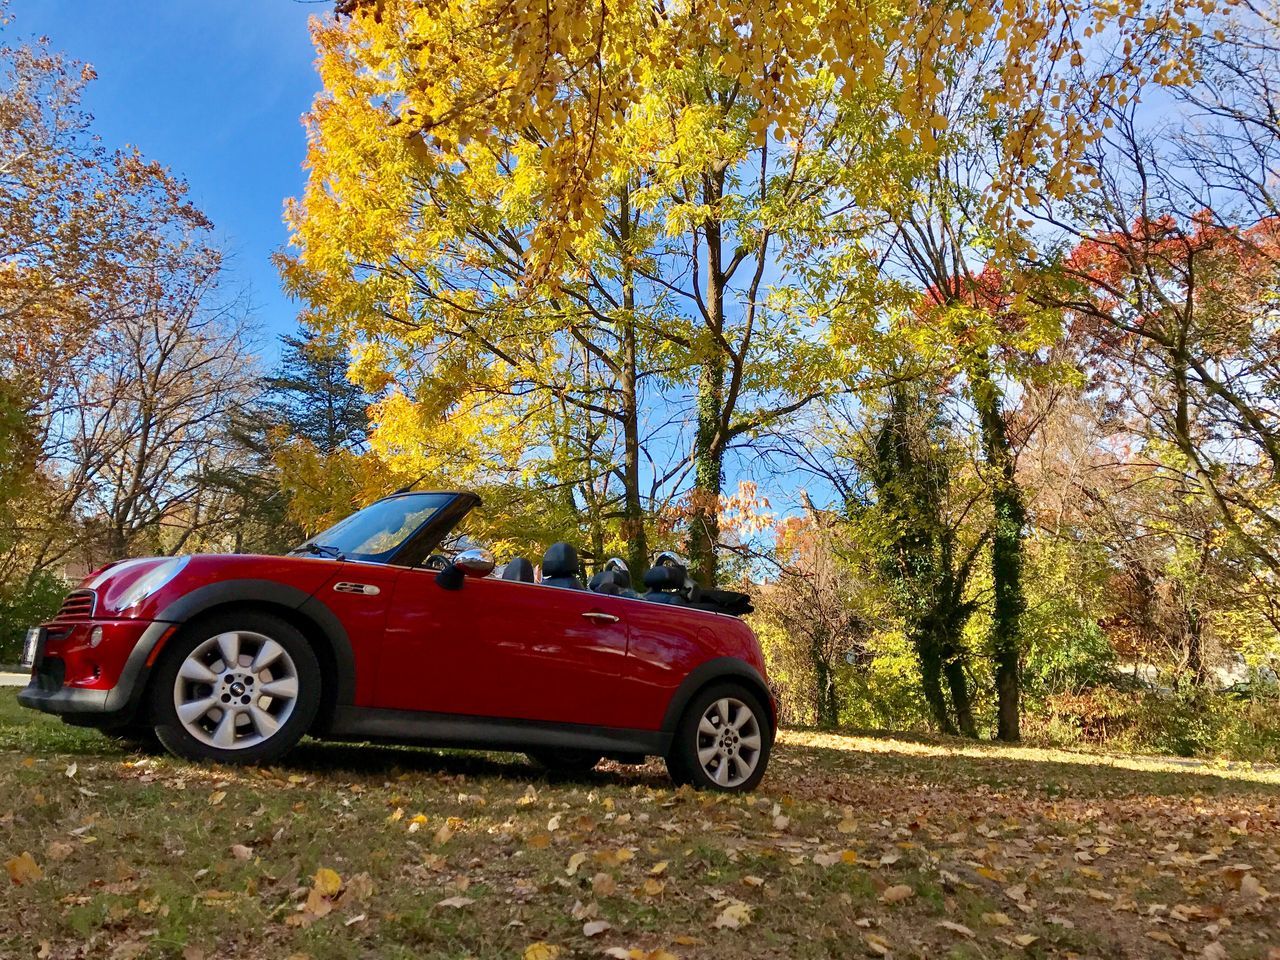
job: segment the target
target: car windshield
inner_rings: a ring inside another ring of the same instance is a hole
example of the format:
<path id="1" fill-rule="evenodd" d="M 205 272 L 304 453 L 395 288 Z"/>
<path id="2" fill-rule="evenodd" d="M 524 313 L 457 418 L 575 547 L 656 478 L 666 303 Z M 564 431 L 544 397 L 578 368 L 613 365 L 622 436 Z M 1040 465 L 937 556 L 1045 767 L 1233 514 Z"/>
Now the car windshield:
<path id="1" fill-rule="evenodd" d="M 310 552 L 355 560 L 385 562 L 421 527 L 452 499 L 451 494 L 423 493 L 402 495 L 379 501 L 355 513 L 307 541 L 293 552 Z"/>

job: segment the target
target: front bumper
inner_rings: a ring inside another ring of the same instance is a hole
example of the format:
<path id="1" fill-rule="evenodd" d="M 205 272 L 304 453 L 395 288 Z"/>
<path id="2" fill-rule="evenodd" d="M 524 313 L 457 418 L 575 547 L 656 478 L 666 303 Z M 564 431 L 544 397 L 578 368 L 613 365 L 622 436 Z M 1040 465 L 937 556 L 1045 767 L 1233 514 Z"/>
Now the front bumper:
<path id="1" fill-rule="evenodd" d="M 33 667 L 31 682 L 18 695 L 19 703 L 25 707 L 61 716 L 70 723 L 104 727 L 122 726 L 134 718 L 145 693 L 151 655 L 175 625 L 163 622 L 127 621 L 84 621 L 73 626 L 53 624 L 41 654 Z M 103 639 L 95 646 L 89 646 L 88 638 L 94 627 L 103 627 Z"/>

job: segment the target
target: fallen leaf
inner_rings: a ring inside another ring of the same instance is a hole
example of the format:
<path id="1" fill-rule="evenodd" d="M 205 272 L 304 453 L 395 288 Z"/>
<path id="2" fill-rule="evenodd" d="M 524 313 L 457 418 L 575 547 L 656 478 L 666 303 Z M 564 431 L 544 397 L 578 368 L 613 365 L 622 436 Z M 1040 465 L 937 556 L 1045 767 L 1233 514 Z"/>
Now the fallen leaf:
<path id="1" fill-rule="evenodd" d="M 600 872 L 595 875 L 592 880 L 592 888 L 594 893 L 598 896 L 611 896 L 616 892 L 617 886 L 616 882 L 612 875 L 604 872 Z"/>
<path id="2" fill-rule="evenodd" d="M 349 879 L 346 883 L 342 898 L 342 902 L 344 906 L 355 903 L 369 900 L 373 895 L 375 887 L 370 874 L 366 872 L 362 872 Z"/>
<path id="3" fill-rule="evenodd" d="M 19 856 L 10 858 L 5 862 L 5 866 L 12 882 L 19 885 L 37 881 L 42 878 L 42 870 L 29 852 L 23 851 Z"/>
<path id="4" fill-rule="evenodd" d="M 945 929 L 967 938 L 971 938 L 975 936 L 974 931 L 963 925 L 955 922 L 943 920 L 938 922 L 938 926 Z"/>
<path id="5" fill-rule="evenodd" d="M 748 904 L 732 899 L 713 922 L 713 927 L 720 929 L 738 929 L 751 922 L 751 909 Z"/>
<path id="6" fill-rule="evenodd" d="M 889 903 L 896 903 L 910 898 L 914 896 L 915 892 L 913 888 L 904 884 L 898 884 L 889 887 L 884 890 L 880 898 L 882 902 Z"/>
<path id="7" fill-rule="evenodd" d="M 587 859 L 587 854 L 583 852 L 574 853 L 570 858 L 565 869 L 566 876 L 574 876 L 582 865 Z"/>
<path id="8" fill-rule="evenodd" d="M 1251 873 L 1243 876 L 1240 883 L 1239 892 L 1242 898 L 1247 901 L 1265 899 L 1268 895 L 1267 891 L 1263 888 L 1259 880 Z"/>
<path id="9" fill-rule="evenodd" d="M 62 841 L 52 841 L 46 848 L 45 854 L 49 860 L 58 861 L 64 860 L 72 854 L 75 850 L 75 846 L 70 843 Z"/>
<path id="10" fill-rule="evenodd" d="M 208 804 L 214 806 L 220 805 L 225 800 L 226 792 L 219 790 L 209 795 Z"/>
<path id="11" fill-rule="evenodd" d="M 341 887 L 341 878 L 337 872 L 329 868 L 322 867 L 317 870 L 313 880 L 313 890 L 322 897 L 333 897 L 338 893 Z"/>
<path id="12" fill-rule="evenodd" d="M 892 949 L 890 942 L 878 935 L 873 933 L 863 933 L 864 941 L 872 954 L 878 956 L 888 956 Z"/>
<path id="13" fill-rule="evenodd" d="M 231 854 L 235 859 L 245 861 L 252 859 L 253 853 L 252 848 L 242 844 L 235 844 L 230 849 Z"/>
<path id="14" fill-rule="evenodd" d="M 642 888 L 645 895 L 651 897 L 661 894 L 665 888 L 665 882 L 654 878 L 649 878 L 645 880 Z"/>
<path id="15" fill-rule="evenodd" d="M 1229 954 L 1219 941 L 1213 941 L 1206 945 L 1203 949 L 1201 953 L 1203 960 L 1228 960 Z"/>
<path id="16" fill-rule="evenodd" d="M 523 960 L 556 960 L 562 953 L 561 948 L 546 942 L 539 941 L 528 945 L 523 952 Z"/>
<path id="17" fill-rule="evenodd" d="M 595 920 L 584 923 L 582 931 L 584 936 L 589 938 L 597 936 L 611 929 L 611 925 L 606 921 L 600 920 Z"/>
<path id="18" fill-rule="evenodd" d="M 476 902 L 474 899 L 461 896 L 455 896 L 438 901 L 436 906 L 456 909 L 460 909 L 471 905 Z"/>
<path id="19" fill-rule="evenodd" d="M 982 919 L 984 923 L 995 926 L 1012 926 L 1012 920 L 1004 912 L 995 912 L 993 913 L 982 913 Z"/>

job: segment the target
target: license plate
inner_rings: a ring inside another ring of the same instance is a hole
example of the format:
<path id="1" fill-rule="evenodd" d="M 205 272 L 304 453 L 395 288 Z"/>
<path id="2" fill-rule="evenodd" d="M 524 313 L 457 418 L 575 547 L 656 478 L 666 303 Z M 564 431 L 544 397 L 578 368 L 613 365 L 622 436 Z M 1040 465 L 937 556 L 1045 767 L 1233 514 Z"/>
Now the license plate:
<path id="1" fill-rule="evenodd" d="M 38 628 L 30 628 L 27 632 L 21 664 L 23 668 L 30 669 L 34 668 L 42 651 L 44 635 L 44 629 Z"/>

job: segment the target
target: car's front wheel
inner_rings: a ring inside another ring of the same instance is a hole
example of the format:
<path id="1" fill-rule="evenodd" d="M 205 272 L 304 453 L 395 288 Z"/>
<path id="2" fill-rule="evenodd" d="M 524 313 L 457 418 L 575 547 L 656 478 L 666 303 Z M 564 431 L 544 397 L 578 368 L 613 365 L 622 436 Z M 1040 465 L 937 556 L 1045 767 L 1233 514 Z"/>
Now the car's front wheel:
<path id="1" fill-rule="evenodd" d="M 689 784 L 700 789 L 712 789 L 731 792 L 744 792 L 754 789 L 764 776 L 772 745 L 772 731 L 767 710 L 754 693 L 736 683 L 719 683 L 709 687 L 695 696 L 682 716 L 666 759 L 668 771 L 676 784 Z"/>
<path id="2" fill-rule="evenodd" d="M 276 761 L 302 738 L 315 718 L 320 702 L 320 670 L 314 653 L 303 635 L 287 622 L 270 614 L 248 612 L 215 616 L 184 629 L 166 649 L 151 688 L 151 709 L 157 737 L 170 752 L 187 759 L 242 764 Z"/>

